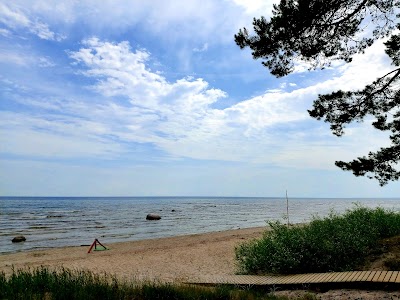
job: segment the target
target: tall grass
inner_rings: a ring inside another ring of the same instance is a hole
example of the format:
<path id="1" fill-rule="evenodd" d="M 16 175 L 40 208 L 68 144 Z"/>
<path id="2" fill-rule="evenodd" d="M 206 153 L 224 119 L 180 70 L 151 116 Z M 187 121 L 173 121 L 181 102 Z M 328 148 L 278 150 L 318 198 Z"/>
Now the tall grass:
<path id="1" fill-rule="evenodd" d="M 346 211 L 343 215 L 332 213 L 326 218 L 314 218 L 308 225 L 296 227 L 288 227 L 278 222 L 269 223 L 271 230 L 265 231 L 262 238 L 243 243 L 235 249 L 236 259 L 240 273 L 246 274 L 269 273 L 278 273 L 282 274 L 339 271 L 353 270 L 361 265 L 369 253 L 377 247 L 379 239 L 400 234 L 400 214 L 395 212 L 380 208 L 372 209 L 356 205 L 354 209 Z"/>
<path id="2" fill-rule="evenodd" d="M 100 276 L 87 271 L 73 271 L 66 269 L 61 269 L 57 271 L 52 271 L 42 267 L 32 271 L 26 270 L 16 270 L 10 277 L 0 272 L 0 299 L 44 299 L 48 300 L 59 299 L 80 299 L 85 300 L 98 299 L 119 299 L 142 300 L 149 299 L 153 300 L 160 299 L 174 299 L 178 300 L 182 299 L 235 300 L 284 300 L 288 297 L 277 297 L 271 294 L 248 290 L 244 290 L 223 286 L 215 288 L 198 287 L 186 285 L 149 282 L 145 283 L 129 282 L 120 282 L 115 277 L 104 275 Z M 303 299 L 310 299 L 310 297 L 306 297 Z"/>

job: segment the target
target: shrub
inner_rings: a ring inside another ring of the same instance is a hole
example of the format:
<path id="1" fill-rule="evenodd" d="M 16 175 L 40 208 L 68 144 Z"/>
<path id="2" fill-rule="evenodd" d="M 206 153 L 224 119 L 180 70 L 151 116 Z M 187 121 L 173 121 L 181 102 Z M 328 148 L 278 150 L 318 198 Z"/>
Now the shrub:
<path id="1" fill-rule="evenodd" d="M 248 274 L 269 273 L 279 273 L 283 274 L 296 273 L 323 272 L 352 270 L 364 262 L 366 256 L 377 244 L 379 239 L 400 234 L 400 214 L 380 208 L 373 209 L 357 206 L 352 210 L 348 210 L 343 216 L 332 213 L 327 217 L 322 219 L 316 217 L 307 225 L 289 228 L 279 222 L 269 222 L 270 229 L 265 231 L 262 238 L 243 243 L 235 249 L 236 258 L 240 273 Z"/>

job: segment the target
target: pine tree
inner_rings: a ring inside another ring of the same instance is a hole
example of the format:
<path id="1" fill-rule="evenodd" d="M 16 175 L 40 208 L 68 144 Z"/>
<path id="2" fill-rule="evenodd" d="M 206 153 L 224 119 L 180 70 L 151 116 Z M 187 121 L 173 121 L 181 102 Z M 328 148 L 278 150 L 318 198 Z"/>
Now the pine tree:
<path id="1" fill-rule="evenodd" d="M 381 185 L 400 179 L 400 172 L 397 165 L 400 161 L 400 47 L 399 0 L 307 0 L 281 0 L 280 4 L 274 6 L 271 19 L 267 21 L 264 17 L 253 19 L 254 35 L 250 34 L 246 28 L 241 29 L 235 36 L 235 41 L 240 48 L 250 47 L 254 59 L 262 59 L 262 63 L 275 77 L 282 77 L 292 73 L 296 61 L 301 60 L 310 63 L 312 69 L 323 68 L 330 65 L 335 59 L 350 62 L 355 54 L 361 53 L 378 39 L 385 38 L 386 53 L 392 60 L 393 70 L 381 76 L 361 90 L 349 91 L 338 90 L 329 94 L 319 95 L 313 104 L 313 108 L 308 111 L 311 117 L 328 122 L 333 134 L 342 137 L 346 124 L 353 122 L 359 122 L 368 116 L 374 116 L 373 127 L 379 130 L 390 132 L 391 145 L 349 162 L 338 161 L 334 163 L 343 170 L 352 171 L 354 175 L 377 179 Z"/>

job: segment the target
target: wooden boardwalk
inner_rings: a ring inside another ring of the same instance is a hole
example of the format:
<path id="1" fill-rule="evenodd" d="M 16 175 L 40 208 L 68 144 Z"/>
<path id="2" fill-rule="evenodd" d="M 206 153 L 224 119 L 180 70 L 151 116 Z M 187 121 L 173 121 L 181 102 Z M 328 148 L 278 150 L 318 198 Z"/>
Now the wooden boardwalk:
<path id="1" fill-rule="evenodd" d="M 400 271 L 354 271 L 350 272 L 313 273 L 278 276 L 267 276 L 245 275 L 213 276 L 207 276 L 189 280 L 185 283 L 191 284 L 212 285 L 240 285 L 263 286 L 286 285 L 299 285 L 322 284 L 359 283 L 372 284 L 388 284 L 395 285 L 400 287 Z"/>

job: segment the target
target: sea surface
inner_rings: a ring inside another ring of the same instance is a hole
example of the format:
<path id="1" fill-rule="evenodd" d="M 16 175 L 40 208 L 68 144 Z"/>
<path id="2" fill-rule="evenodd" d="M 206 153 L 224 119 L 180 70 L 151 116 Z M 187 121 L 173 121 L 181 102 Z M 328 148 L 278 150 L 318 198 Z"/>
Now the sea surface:
<path id="1" fill-rule="evenodd" d="M 54 197 L 0 197 L 0 254 L 39 249 L 73 246 L 90 245 L 96 238 L 106 245 L 110 243 L 201 233 L 251 227 L 266 226 L 266 222 L 278 220 L 287 223 L 286 214 L 287 210 L 286 198 L 245 198 L 213 197 Z M 289 198 L 289 217 L 290 223 L 300 223 L 310 221 L 313 216 L 325 217 L 332 211 L 341 213 L 348 209 L 354 208 L 355 203 L 368 207 L 380 207 L 393 210 L 400 211 L 400 198 L 386 199 L 345 199 Z M 161 215 L 161 221 L 147 221 L 146 216 L 149 212 Z M 23 234 L 28 240 L 22 243 L 11 243 L 12 237 Z"/>

